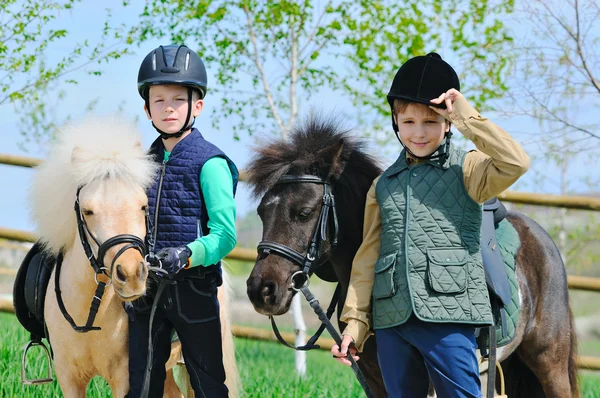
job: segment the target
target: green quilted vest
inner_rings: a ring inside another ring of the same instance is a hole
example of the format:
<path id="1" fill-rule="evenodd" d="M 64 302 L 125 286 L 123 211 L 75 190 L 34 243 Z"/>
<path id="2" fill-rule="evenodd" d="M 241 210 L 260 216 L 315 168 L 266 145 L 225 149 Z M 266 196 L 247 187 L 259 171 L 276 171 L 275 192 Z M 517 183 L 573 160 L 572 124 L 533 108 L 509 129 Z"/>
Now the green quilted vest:
<path id="1" fill-rule="evenodd" d="M 480 233 L 482 218 L 482 207 L 470 198 L 464 187 L 462 167 L 466 152 L 451 147 L 443 163 L 437 159 L 409 166 L 406 161 L 406 152 L 402 151 L 397 161 L 383 173 L 376 186 L 376 196 L 381 212 L 382 226 L 380 255 L 376 263 L 373 292 L 373 328 L 378 329 L 391 327 L 404 323 L 413 311 L 418 318 L 424 321 L 443 323 L 448 322 L 487 325 L 492 324 L 492 315 L 480 250 Z"/>

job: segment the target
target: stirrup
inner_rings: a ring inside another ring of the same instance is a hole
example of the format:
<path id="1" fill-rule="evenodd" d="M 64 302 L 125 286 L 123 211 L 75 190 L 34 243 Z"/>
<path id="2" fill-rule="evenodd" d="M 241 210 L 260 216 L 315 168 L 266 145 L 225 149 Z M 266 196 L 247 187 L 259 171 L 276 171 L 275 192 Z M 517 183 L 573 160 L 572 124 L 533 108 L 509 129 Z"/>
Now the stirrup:
<path id="1" fill-rule="evenodd" d="M 37 385 L 50 383 L 54 381 L 52 375 L 51 357 L 48 349 L 44 343 L 40 341 L 32 340 L 26 345 L 23 353 L 22 358 L 21 378 L 22 384 L 31 385 Z M 39 346 L 43 347 L 45 354 L 47 362 L 47 366 L 48 374 L 46 378 L 34 379 L 28 380 L 26 374 L 26 358 L 28 350 L 35 346 Z"/>

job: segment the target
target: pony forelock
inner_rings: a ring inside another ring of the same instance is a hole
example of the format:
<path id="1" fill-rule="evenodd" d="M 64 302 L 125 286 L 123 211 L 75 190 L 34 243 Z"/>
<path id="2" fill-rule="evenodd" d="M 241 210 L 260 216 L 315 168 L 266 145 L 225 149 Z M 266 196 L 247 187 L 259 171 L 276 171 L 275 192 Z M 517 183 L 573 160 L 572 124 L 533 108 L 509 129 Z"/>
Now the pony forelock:
<path id="1" fill-rule="evenodd" d="M 135 123 L 116 117 L 107 118 L 89 117 L 82 121 L 66 125 L 58 129 L 55 140 L 51 144 L 48 156 L 38 167 L 30 188 L 29 199 L 32 216 L 41 240 L 46 246 L 48 250 L 55 253 L 73 242 L 76 230 L 76 217 L 73 209 L 77 188 L 98 179 L 126 182 L 125 186 L 138 186 L 145 190 L 153 181 L 157 166 L 141 145 L 141 135 Z M 115 189 L 123 189 L 124 184 L 115 184 Z"/>

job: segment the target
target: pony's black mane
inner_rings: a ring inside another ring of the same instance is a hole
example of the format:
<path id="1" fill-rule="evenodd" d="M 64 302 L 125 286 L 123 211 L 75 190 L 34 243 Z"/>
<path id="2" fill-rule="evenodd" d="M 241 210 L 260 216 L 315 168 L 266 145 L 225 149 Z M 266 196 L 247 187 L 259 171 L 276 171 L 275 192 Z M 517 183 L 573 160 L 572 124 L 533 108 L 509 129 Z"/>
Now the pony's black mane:
<path id="1" fill-rule="evenodd" d="M 344 171 L 335 176 L 335 183 L 338 198 L 348 195 L 354 197 L 365 189 L 381 171 L 376 161 L 369 155 L 364 152 L 365 143 L 353 136 L 349 130 L 341 127 L 342 123 L 340 117 L 312 114 L 302 122 L 295 125 L 290 134 L 290 140 L 280 139 L 266 145 L 262 145 L 255 148 L 256 153 L 247 168 L 249 177 L 248 181 L 253 187 L 253 193 L 255 197 L 259 197 L 274 186 L 280 177 L 287 174 L 297 175 L 304 174 L 312 174 L 325 179 L 337 169 Z"/>

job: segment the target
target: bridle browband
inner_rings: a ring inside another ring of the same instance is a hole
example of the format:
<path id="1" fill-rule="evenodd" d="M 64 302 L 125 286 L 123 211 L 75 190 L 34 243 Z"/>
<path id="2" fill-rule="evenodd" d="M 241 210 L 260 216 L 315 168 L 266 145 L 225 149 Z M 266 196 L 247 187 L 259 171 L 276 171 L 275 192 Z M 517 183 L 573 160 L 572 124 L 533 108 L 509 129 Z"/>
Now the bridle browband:
<path id="1" fill-rule="evenodd" d="M 58 305 L 64 317 L 75 331 L 80 332 L 87 332 L 93 330 L 101 330 L 100 327 L 93 326 L 104 292 L 106 286 L 110 285 L 115 262 L 127 249 L 137 249 L 144 258 L 146 251 L 146 246 L 149 239 L 149 215 L 146 209 L 146 239 L 144 240 L 132 234 L 121 234 L 110 238 L 101 244 L 91 232 L 80 209 L 79 196 L 80 192 L 84 185 L 78 187 L 74 206 L 80 238 L 85 254 L 89 261 L 95 273 L 94 277 L 97 287 L 92 300 L 88 317 L 86 324 L 82 326 L 77 325 L 66 309 L 63 301 L 59 283 L 63 255 L 62 251 L 57 257 L 55 281 L 55 289 Z M 104 265 L 104 258 L 109 249 L 119 244 L 126 244 L 117 253 L 114 257 L 109 270 Z M 91 237 L 98 247 L 98 254 L 95 258 L 87 236 Z M 101 273 L 110 279 L 107 282 L 99 281 L 98 277 Z"/>
<path id="2" fill-rule="evenodd" d="M 311 183 L 323 185 L 324 189 L 320 214 L 311 240 L 306 254 L 302 254 L 290 247 L 273 241 L 262 241 L 257 245 L 258 256 L 260 260 L 272 253 L 280 256 L 300 266 L 302 274 L 306 277 L 310 276 L 320 266 L 329 258 L 322 258 L 322 245 L 326 242 L 328 237 L 327 232 L 330 217 L 333 228 L 331 247 L 334 248 L 337 244 L 339 229 L 334 197 L 329 182 L 315 175 L 283 175 L 274 185 L 296 183 Z"/>

